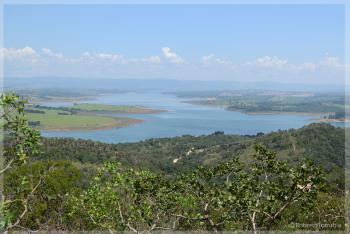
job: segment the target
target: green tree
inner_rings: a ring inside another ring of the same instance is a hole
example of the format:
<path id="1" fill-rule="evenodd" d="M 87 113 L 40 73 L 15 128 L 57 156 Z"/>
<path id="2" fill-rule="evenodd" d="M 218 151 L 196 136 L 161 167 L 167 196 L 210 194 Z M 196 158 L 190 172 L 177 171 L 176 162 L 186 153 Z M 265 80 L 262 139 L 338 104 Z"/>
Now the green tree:
<path id="1" fill-rule="evenodd" d="M 87 217 L 94 224 L 89 228 L 99 228 L 118 231 L 125 230 L 133 231 L 144 230 L 151 231 L 167 228 L 160 226 L 169 222 L 166 213 L 164 198 L 169 194 L 167 181 L 156 175 L 147 171 L 136 171 L 132 169 L 122 169 L 118 163 L 107 163 L 100 168 L 89 189 L 79 196 L 71 198 L 74 208 L 70 216 L 77 216 Z"/>
<path id="2" fill-rule="evenodd" d="M 5 137 L 10 139 L 7 145 L 1 147 L 2 154 L 1 163 L 3 166 L 0 170 L 1 181 L 2 181 L 4 173 L 9 171 L 16 167 L 19 167 L 26 164 L 28 157 L 38 153 L 38 148 L 40 137 L 40 133 L 29 128 L 27 119 L 25 118 L 24 111 L 25 101 L 20 99 L 19 95 L 13 94 L 4 94 L 0 96 L 1 115 L 1 141 L 3 141 Z M 11 213 L 9 212 L 8 207 L 14 201 L 8 199 L 4 193 L 2 183 L 0 193 L 1 197 L 0 204 L 0 230 L 7 230 L 18 225 L 21 219 L 27 211 L 28 198 L 33 194 L 29 193 L 27 197 L 20 200 L 22 207 L 22 212 L 15 221 Z M 36 190 L 38 185 L 34 185 L 32 188 L 32 192 Z M 22 181 L 26 181 L 27 177 L 23 174 Z"/>
<path id="3" fill-rule="evenodd" d="M 12 202 L 8 205 L 8 209 L 16 219 L 21 218 L 18 224 L 13 228 L 20 228 L 28 230 L 64 230 L 70 225 L 67 221 L 67 215 L 69 208 L 67 204 L 70 194 L 76 192 L 80 192 L 79 185 L 81 174 L 79 170 L 69 162 L 63 161 L 38 161 L 31 162 L 8 172 L 4 179 L 5 187 L 5 193 Z M 23 208 L 22 199 L 27 201 L 25 209 L 28 211 L 23 215 Z M 33 184 L 38 186 L 33 190 Z"/>
<path id="4" fill-rule="evenodd" d="M 294 167 L 276 159 L 276 154 L 262 146 L 256 145 L 256 154 L 252 156 L 255 162 L 251 165 L 244 165 L 236 159 L 218 165 L 212 168 L 201 167 L 191 173 L 185 174 L 170 180 L 166 180 L 147 171 L 123 170 L 119 164 L 109 163 L 102 167 L 88 190 L 81 195 L 72 199 L 75 209 L 71 216 L 76 214 L 90 218 L 95 226 L 90 228 L 100 228 L 110 230 L 150 231 L 162 229 L 173 230 L 208 230 L 212 231 L 229 230 L 252 230 L 256 233 L 260 230 L 268 230 L 278 226 L 283 213 L 289 208 L 297 205 L 305 210 L 315 204 L 317 194 L 322 188 L 324 181 L 321 170 L 310 162 L 302 162 Z M 288 223 L 294 217 L 282 221 Z"/>

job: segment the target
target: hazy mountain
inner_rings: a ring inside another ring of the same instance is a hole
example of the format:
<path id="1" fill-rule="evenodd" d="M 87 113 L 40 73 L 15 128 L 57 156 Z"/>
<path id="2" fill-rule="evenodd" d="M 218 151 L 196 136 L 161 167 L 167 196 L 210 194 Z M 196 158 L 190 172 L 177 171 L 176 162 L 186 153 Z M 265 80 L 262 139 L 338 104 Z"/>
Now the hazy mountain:
<path id="1" fill-rule="evenodd" d="M 143 79 L 113 79 L 93 78 L 89 79 L 83 78 L 49 77 L 35 77 L 29 78 L 9 77 L 4 79 L 3 86 L 6 89 L 32 89 L 53 88 L 58 89 L 65 88 L 69 89 L 71 88 L 75 89 L 79 88 L 86 89 L 108 89 L 131 90 L 137 91 L 148 90 L 173 91 L 194 90 L 194 91 L 203 90 L 218 90 L 223 89 L 242 90 L 246 89 L 265 90 L 294 91 L 310 91 L 314 92 L 321 91 L 337 91 L 344 92 L 344 85 L 323 85 L 299 84 L 264 82 L 253 82 L 219 81 L 180 80 L 162 79 L 151 79 L 147 80 Z"/>

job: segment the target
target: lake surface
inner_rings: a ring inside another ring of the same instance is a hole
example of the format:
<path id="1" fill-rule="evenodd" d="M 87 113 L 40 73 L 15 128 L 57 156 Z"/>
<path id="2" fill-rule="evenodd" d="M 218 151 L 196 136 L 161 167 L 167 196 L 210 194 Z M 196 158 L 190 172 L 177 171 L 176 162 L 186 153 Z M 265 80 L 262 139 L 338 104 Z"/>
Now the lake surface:
<path id="1" fill-rule="evenodd" d="M 116 128 L 107 130 L 83 131 L 76 131 L 42 132 L 42 135 L 48 137 L 69 137 L 87 139 L 111 143 L 131 142 L 135 142 L 151 138 L 171 137 L 185 135 L 187 134 L 196 136 L 206 134 L 210 134 L 216 131 L 223 131 L 227 134 L 251 135 L 260 132 L 266 133 L 282 129 L 299 128 L 312 122 L 317 117 L 313 116 L 293 115 L 280 114 L 272 115 L 249 115 L 238 112 L 224 110 L 220 108 L 205 106 L 201 106 L 183 103 L 184 99 L 180 99 L 173 95 L 151 92 L 153 93 L 124 93 L 98 97 L 88 103 L 97 103 L 121 105 L 141 105 L 150 108 L 168 110 L 165 112 L 156 114 L 138 115 L 115 115 L 144 119 L 145 122 L 122 128 Z M 56 102 L 54 103 L 41 103 L 42 105 L 53 106 L 68 106 L 74 104 L 70 102 Z"/>

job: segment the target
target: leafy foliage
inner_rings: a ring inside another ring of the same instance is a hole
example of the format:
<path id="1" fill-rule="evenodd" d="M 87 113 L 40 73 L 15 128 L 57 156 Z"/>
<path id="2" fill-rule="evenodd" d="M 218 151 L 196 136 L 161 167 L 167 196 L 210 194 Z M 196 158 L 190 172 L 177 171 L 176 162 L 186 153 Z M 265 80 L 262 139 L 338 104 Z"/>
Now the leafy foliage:
<path id="1" fill-rule="evenodd" d="M 244 170 L 244 165 L 236 159 L 218 165 L 212 168 L 206 168 L 200 167 L 192 172 L 181 175 L 176 178 L 167 180 L 147 171 L 139 171 L 121 169 L 120 164 L 107 163 L 99 170 L 98 174 L 92 182 L 90 188 L 80 196 L 72 198 L 75 208 L 71 215 L 84 214 L 92 220 L 95 228 L 114 230 L 149 231 L 162 229 L 171 230 L 209 230 L 213 231 L 238 229 L 239 230 L 268 230 L 280 224 L 282 215 L 286 210 L 296 206 L 304 208 L 299 213 L 306 213 L 315 206 L 316 197 L 318 193 L 324 186 L 324 180 L 321 170 L 309 162 L 303 162 L 294 167 L 276 159 L 276 154 L 262 146 L 257 145 L 253 165 L 248 171 Z M 291 216 L 282 221 L 287 223 L 296 217 Z"/>
<path id="2" fill-rule="evenodd" d="M 306 158 L 323 167 L 328 175 L 327 180 L 336 189 L 344 189 L 345 145 L 345 138 L 344 129 L 327 124 L 311 124 L 302 128 L 278 131 L 267 134 L 259 134 L 251 136 L 226 135 L 220 132 L 209 135 L 196 137 L 187 135 L 179 137 L 170 138 L 152 139 L 135 143 L 109 144 L 86 140 L 67 138 L 42 138 L 42 149 L 43 153 L 38 159 L 43 160 L 70 160 L 84 164 L 88 163 L 101 164 L 107 161 L 118 161 L 124 166 L 142 169 L 147 169 L 161 173 L 167 176 L 174 176 L 179 173 L 192 171 L 198 166 L 213 166 L 221 162 L 228 161 L 234 156 L 247 163 L 251 160 L 249 156 L 254 152 L 254 145 L 261 144 L 266 146 L 277 153 L 276 158 L 286 160 L 290 163 L 295 164 L 302 158 Z"/>
<path id="3" fill-rule="evenodd" d="M 10 140 L 6 147 L 2 147 L 1 151 L 6 157 L 1 157 L 1 164 L 6 163 L 0 170 L 1 180 L 4 173 L 9 171 L 14 167 L 19 167 L 27 163 L 27 158 L 38 153 L 39 147 L 40 133 L 30 128 L 24 114 L 25 101 L 21 100 L 16 94 L 4 94 L 0 96 L 1 116 L 1 135 L 7 136 Z M 7 197 L 2 188 L 2 183 L 0 193 L 1 197 L 0 204 L 0 230 L 7 230 L 7 229 L 17 225 L 20 221 L 22 214 L 15 221 L 12 215 L 9 211 L 9 205 L 14 201 Z M 20 200 L 25 208 L 27 201 L 26 197 Z M 26 175 L 22 175 L 20 179 L 22 181 L 26 181 L 27 179 Z M 26 209 L 24 208 L 23 214 L 26 213 Z"/>
<path id="4" fill-rule="evenodd" d="M 11 160 L 17 160 L 21 163 L 25 163 L 29 155 L 33 155 L 38 153 L 40 136 L 39 132 L 29 128 L 27 119 L 25 118 L 24 109 L 26 102 L 20 99 L 17 95 L 13 94 L 7 95 L 2 95 L 0 99 L 0 103 L 2 111 L 1 115 L 2 125 L 2 129 L 5 136 L 9 137 L 12 141 L 8 141 L 12 144 L 4 148 L 4 154 L 8 156 L 6 157 Z"/>
<path id="5" fill-rule="evenodd" d="M 8 207 L 13 217 L 20 217 L 23 212 L 23 207 L 27 211 L 20 220 L 17 227 L 26 227 L 32 230 L 60 230 L 65 228 L 67 224 L 66 220 L 67 204 L 68 194 L 78 191 L 77 185 L 78 185 L 81 175 L 80 171 L 68 162 L 61 161 L 45 162 L 38 161 L 34 163 L 17 168 L 6 174 L 4 179 L 5 185 L 5 194 L 8 194 L 8 199 L 12 200 Z M 33 186 L 37 187 L 33 191 Z M 23 200 L 27 201 L 23 204 Z"/>
<path id="6" fill-rule="evenodd" d="M 317 222 L 338 224 L 337 229 L 343 230 L 345 224 L 343 195 L 345 188 L 337 186 L 341 193 L 328 185 L 335 182 L 325 178 L 325 174 L 319 166 L 331 163 L 326 169 L 331 172 L 344 165 L 341 130 L 327 125 L 311 125 L 298 130 L 281 131 L 265 135 L 249 136 L 226 136 L 221 132 L 199 137 L 185 136 L 172 139 L 154 139 L 134 144 L 106 144 L 89 141 L 66 139 L 43 139 L 44 145 L 39 147 L 40 134 L 29 128 L 24 113 L 25 103 L 15 94 L 1 96 L 3 128 L 6 138 L 4 147 L 6 166 L 0 171 L 4 175 L 4 190 L 1 190 L 1 230 L 6 231 L 23 229 L 27 231 L 52 230 L 97 230 L 147 232 L 163 230 L 180 231 L 188 230 L 199 231 L 253 230 L 255 234 L 260 231 L 277 230 L 295 231 L 299 228 L 291 223 L 313 223 Z M 143 162 L 149 169 L 156 168 L 155 173 L 141 168 Z M 298 160 L 305 153 L 311 160 Z M 76 168 L 74 160 L 82 163 Z M 173 161 L 174 156 L 178 157 L 179 163 Z M 69 159 L 73 161 L 62 161 L 57 159 Z M 89 169 L 98 167 L 97 172 Z M 184 166 L 184 170 L 178 170 L 180 166 Z M 174 165 L 166 167 L 167 162 Z M 170 172 L 172 176 L 163 176 Z M 261 144 L 268 145 L 271 150 Z M 165 162 L 157 162 L 165 158 Z"/>

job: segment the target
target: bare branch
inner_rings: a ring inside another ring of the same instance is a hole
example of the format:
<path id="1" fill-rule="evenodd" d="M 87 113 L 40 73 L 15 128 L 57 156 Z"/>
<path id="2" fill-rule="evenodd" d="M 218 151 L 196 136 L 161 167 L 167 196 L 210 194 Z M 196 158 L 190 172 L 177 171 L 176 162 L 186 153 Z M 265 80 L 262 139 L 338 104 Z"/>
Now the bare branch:
<path id="1" fill-rule="evenodd" d="M 27 199 L 21 200 L 21 201 L 24 208 L 23 212 L 21 214 L 18 218 L 12 225 L 7 228 L 10 229 L 17 226 L 28 211 L 28 201 L 29 199 L 34 193 L 41 183 L 42 182 L 42 178 L 40 178 L 40 179 L 36 185 L 31 191 L 27 197 L 25 198 Z"/>
<path id="2" fill-rule="evenodd" d="M 0 173 L 1 174 L 5 172 L 6 170 L 10 168 L 12 163 L 13 163 L 14 159 L 11 159 L 4 169 L 1 170 Z"/>

